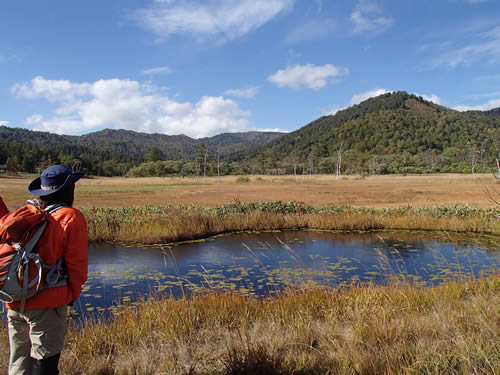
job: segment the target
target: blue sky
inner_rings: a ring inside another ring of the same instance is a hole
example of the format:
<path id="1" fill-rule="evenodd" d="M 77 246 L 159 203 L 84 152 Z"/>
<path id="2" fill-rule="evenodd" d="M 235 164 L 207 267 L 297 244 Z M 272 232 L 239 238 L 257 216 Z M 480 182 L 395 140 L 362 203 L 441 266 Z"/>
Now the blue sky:
<path id="1" fill-rule="evenodd" d="M 319 117 L 384 92 L 404 90 L 457 110 L 479 109 L 483 110 L 500 107 L 500 4 L 494 0 L 421 0 L 417 1 L 297 0 L 94 0 L 78 1 L 56 0 L 46 1 L 2 0 L 0 7 L 0 124 L 62 134 L 79 135 L 107 128 L 186 135 L 197 138 L 228 132 L 256 130 L 294 131 Z"/>

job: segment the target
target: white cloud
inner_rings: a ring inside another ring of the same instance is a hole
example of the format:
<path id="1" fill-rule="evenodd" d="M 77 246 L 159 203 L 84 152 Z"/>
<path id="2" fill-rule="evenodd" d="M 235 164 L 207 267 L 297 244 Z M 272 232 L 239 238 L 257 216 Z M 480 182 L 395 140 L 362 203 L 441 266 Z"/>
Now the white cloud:
<path id="1" fill-rule="evenodd" d="M 472 106 L 468 105 L 461 105 L 453 106 L 452 108 L 458 111 L 467 111 L 471 110 L 484 111 L 493 109 L 498 108 L 500 108 L 500 98 L 498 99 L 493 99 L 484 104 L 476 105 Z"/>
<path id="2" fill-rule="evenodd" d="M 91 83 L 75 83 L 68 81 L 48 80 L 42 77 L 36 77 L 31 82 L 14 85 L 11 90 L 13 94 L 29 99 L 45 99 L 57 105 L 52 117 L 47 118 L 39 114 L 30 115 L 25 122 L 34 129 L 64 134 L 79 134 L 106 127 L 118 129 L 126 129 L 151 133 L 155 132 L 167 134 L 184 134 L 196 138 L 210 136 L 224 132 L 248 131 L 249 126 L 248 121 L 250 114 L 241 110 L 237 102 L 221 97 L 205 96 L 195 103 L 175 101 L 157 92 L 161 91 L 150 85 L 130 80 L 111 79 L 98 81 Z"/>
<path id="3" fill-rule="evenodd" d="M 445 67 L 454 68 L 461 65 L 468 66 L 479 60 L 485 60 L 495 64 L 500 60 L 500 26 L 498 26 L 486 32 L 480 32 L 473 35 L 472 36 L 473 41 L 461 46 L 454 47 L 443 53 L 441 53 L 434 59 L 433 64 L 434 67 L 445 66 Z"/>
<path id="4" fill-rule="evenodd" d="M 377 33 L 383 31 L 393 23 L 393 18 L 384 17 L 382 11 L 376 4 L 367 2 L 360 2 L 355 8 L 351 16 L 351 20 L 354 25 L 354 33 Z"/>
<path id="5" fill-rule="evenodd" d="M 428 95 L 416 93 L 412 93 L 417 96 L 421 96 L 424 100 L 433 102 L 434 103 L 440 105 L 444 105 L 445 103 L 445 101 L 441 99 L 438 95 L 434 94 Z"/>
<path id="6" fill-rule="evenodd" d="M 385 89 L 380 88 L 376 88 L 371 90 L 358 94 L 353 95 L 350 101 L 349 106 L 357 105 L 366 100 L 370 98 L 379 96 L 391 92 Z M 422 96 L 425 100 L 433 102 L 437 104 L 443 105 L 443 100 L 434 94 L 430 95 L 421 95 L 417 93 L 413 94 L 417 96 Z M 345 106 L 334 105 L 330 110 L 325 113 L 325 115 L 335 115 L 339 111 L 349 108 Z"/>
<path id="7" fill-rule="evenodd" d="M 425 95 L 420 95 L 422 96 L 424 100 L 430 101 L 436 104 L 443 105 L 444 103 L 442 99 L 438 96 L 434 94 L 429 95 L 431 96 Z"/>
<path id="8" fill-rule="evenodd" d="M 332 116 L 336 114 L 338 112 L 347 108 L 348 107 L 343 107 L 338 105 L 334 105 L 331 109 L 326 112 L 323 116 Z"/>
<path id="9" fill-rule="evenodd" d="M 351 99 L 350 104 L 353 105 L 358 104 L 372 97 L 374 97 L 387 93 L 391 92 L 384 89 L 378 88 L 377 89 L 373 89 L 360 94 L 353 95 Z"/>
<path id="10" fill-rule="evenodd" d="M 187 34 L 200 41 L 212 40 L 221 43 L 243 36 L 265 24 L 281 14 L 290 10 L 294 4 L 294 0 L 209 0 L 202 2 L 190 0 L 182 1 L 163 1 L 154 3 L 150 8 L 136 10 L 131 17 L 141 26 L 153 32 L 160 40 L 164 40 L 175 34 Z"/>
<path id="11" fill-rule="evenodd" d="M 148 75 L 165 74 L 171 73 L 171 69 L 167 66 L 160 66 L 162 67 L 157 67 L 143 70 L 141 73 L 144 75 Z"/>
<path id="12" fill-rule="evenodd" d="M 328 37 L 335 32 L 336 28 L 336 24 L 332 20 L 323 18 L 317 18 L 309 21 L 299 26 L 288 35 L 285 40 L 286 43 L 294 43 L 322 39 Z"/>
<path id="13" fill-rule="evenodd" d="M 75 97 L 82 96 L 88 93 L 91 86 L 87 83 L 79 84 L 75 84 L 67 80 L 45 80 L 43 77 L 39 76 L 33 79 L 30 84 L 24 83 L 18 84 L 14 84 L 11 89 L 11 92 L 15 94 L 29 99 L 44 98 L 51 102 L 66 101 L 71 101 L 75 100 Z"/>
<path id="14" fill-rule="evenodd" d="M 324 116 L 333 115 L 342 110 L 346 109 L 351 106 L 358 104 L 372 97 L 374 97 L 391 92 L 384 89 L 377 88 L 365 92 L 360 94 L 353 95 L 348 106 L 344 106 L 336 105 L 332 106 L 332 108 L 325 113 Z"/>
<path id="15" fill-rule="evenodd" d="M 245 89 L 229 89 L 225 91 L 226 96 L 227 95 L 239 97 L 252 99 L 256 97 L 258 90 L 257 88 L 252 86 Z"/>
<path id="16" fill-rule="evenodd" d="M 305 65 L 296 65 L 279 71 L 268 77 L 268 80 L 280 87 L 287 87 L 295 89 L 304 88 L 318 89 L 324 87 L 329 83 L 333 83 L 336 79 L 345 75 L 348 73 L 348 69 L 340 68 L 330 64 L 319 66 L 309 64 Z"/>
<path id="17" fill-rule="evenodd" d="M 0 126 L 6 126 L 11 122 L 8 121 L 0 121 Z"/>
<path id="18" fill-rule="evenodd" d="M 259 129 L 255 128 L 252 128 L 251 131 L 269 132 L 276 132 L 285 133 L 289 133 L 290 131 L 291 130 L 287 130 L 278 128 L 263 128 Z"/>

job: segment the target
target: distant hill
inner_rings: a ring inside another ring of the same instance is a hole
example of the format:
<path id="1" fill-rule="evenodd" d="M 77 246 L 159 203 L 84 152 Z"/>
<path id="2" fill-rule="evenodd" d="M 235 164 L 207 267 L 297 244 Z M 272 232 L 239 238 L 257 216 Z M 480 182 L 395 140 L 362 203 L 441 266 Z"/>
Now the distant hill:
<path id="1" fill-rule="evenodd" d="M 227 153 L 235 150 L 248 149 L 264 144 L 283 135 L 285 133 L 273 132 L 259 132 L 255 131 L 236 133 L 226 133 L 199 139 L 194 139 L 184 135 L 177 135 L 171 136 L 157 133 L 153 134 L 143 133 L 127 130 L 117 130 L 107 129 L 79 136 L 58 135 L 46 132 L 33 131 L 22 128 L 12 128 L 0 125 L 0 140 L 4 142 L 19 142 L 21 139 L 23 144 L 33 144 L 41 147 L 66 146 L 76 146 L 82 149 L 96 149 L 113 153 L 123 153 L 127 155 L 144 156 L 152 147 L 156 147 L 167 157 L 179 158 L 183 155 L 188 158 L 193 157 L 202 144 L 205 144 L 210 152 L 215 152 L 218 148 L 221 153 Z"/>
<path id="2" fill-rule="evenodd" d="M 15 128 L 0 126 L 0 164 L 5 164 L 9 157 L 16 156 L 21 170 L 34 171 L 41 160 L 47 159 L 48 164 L 51 160 L 62 159 L 69 164 L 73 160 L 84 161 L 84 167 L 94 174 L 102 174 L 102 168 L 96 167 L 107 161 L 125 164 L 121 167 L 127 169 L 145 160 L 147 154 L 154 148 L 159 150 L 163 159 L 192 159 L 202 147 L 206 147 L 208 151 L 215 155 L 218 149 L 222 156 L 235 150 L 246 150 L 266 143 L 283 135 L 277 132 L 257 132 L 227 133 L 200 139 L 195 139 L 182 135 L 171 136 L 162 134 L 153 134 L 141 133 L 128 130 L 117 130 L 105 129 L 100 131 L 79 136 L 58 135 L 46 132 L 34 131 L 22 128 Z"/>
<path id="3" fill-rule="evenodd" d="M 143 157 L 154 147 L 159 149 L 165 158 L 175 158 L 182 157 L 183 151 L 186 157 L 192 157 L 201 143 L 197 140 L 183 135 L 176 135 L 172 136 L 156 133 L 152 134 L 135 132 L 130 130 L 119 130 L 105 129 L 100 131 L 91 133 L 76 137 L 77 145 L 90 147 L 112 152 Z"/>
<path id="4" fill-rule="evenodd" d="M 493 158 L 500 150 L 500 122 L 499 109 L 483 112 L 460 112 L 441 106 L 405 92 L 395 92 L 375 97 L 331 115 L 322 117 L 299 129 L 283 136 L 255 149 L 240 152 L 235 156 L 235 160 L 258 159 L 263 163 L 265 159 L 304 163 L 310 158 L 318 160 L 330 157 L 336 157 L 336 151 L 341 147 L 355 163 L 366 165 L 375 156 L 399 155 L 400 158 L 410 158 L 426 152 L 431 152 L 442 157 L 467 159 L 465 155 L 457 155 L 473 150 L 478 152 L 478 159 Z"/>
<path id="5" fill-rule="evenodd" d="M 500 151 L 500 108 L 487 111 L 460 112 L 441 106 L 405 92 L 394 92 L 372 98 L 332 115 L 324 116 L 291 133 L 270 133 L 264 132 L 226 133 L 202 139 L 193 139 L 183 135 L 146 134 L 127 130 L 105 130 L 80 136 L 67 136 L 0 126 L 0 164 L 11 170 L 34 171 L 54 161 L 69 164 L 79 164 L 88 174 L 105 175 L 122 175 L 133 169 L 136 175 L 199 174 L 203 162 L 209 173 L 217 173 L 216 151 L 222 155 L 222 173 L 295 173 L 298 169 L 303 173 L 335 173 L 336 163 L 340 163 L 342 172 L 351 173 L 410 173 L 492 171 Z M 210 155 L 202 159 L 199 153 L 206 149 Z"/>
<path id="6" fill-rule="evenodd" d="M 286 133 L 272 132 L 266 132 L 250 131 L 252 132 L 240 133 L 224 133 L 212 137 L 199 139 L 199 141 L 205 144 L 212 152 L 218 150 L 224 154 L 230 154 L 242 150 L 251 149 L 263 145 L 284 135 Z"/>
<path id="7" fill-rule="evenodd" d="M 467 113 L 479 115 L 481 115 L 493 117 L 500 117 L 500 107 L 498 108 L 497 108 L 485 111 L 468 111 Z"/>

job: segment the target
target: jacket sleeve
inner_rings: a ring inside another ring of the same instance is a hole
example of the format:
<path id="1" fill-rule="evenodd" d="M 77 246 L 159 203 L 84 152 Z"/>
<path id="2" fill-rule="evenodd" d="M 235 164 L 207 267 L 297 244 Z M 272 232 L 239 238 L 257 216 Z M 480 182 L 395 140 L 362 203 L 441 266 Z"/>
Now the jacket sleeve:
<path id="1" fill-rule="evenodd" d="M 0 199 L 0 218 L 1 218 L 9 212 L 7 207 L 2 198 L 1 196 Z"/>
<path id="2" fill-rule="evenodd" d="M 75 214 L 72 219 L 68 224 L 66 242 L 63 254 L 68 276 L 68 286 L 70 290 L 73 301 L 77 299 L 80 295 L 83 285 L 87 279 L 88 267 L 88 238 L 86 221 L 81 212 L 75 210 Z"/>

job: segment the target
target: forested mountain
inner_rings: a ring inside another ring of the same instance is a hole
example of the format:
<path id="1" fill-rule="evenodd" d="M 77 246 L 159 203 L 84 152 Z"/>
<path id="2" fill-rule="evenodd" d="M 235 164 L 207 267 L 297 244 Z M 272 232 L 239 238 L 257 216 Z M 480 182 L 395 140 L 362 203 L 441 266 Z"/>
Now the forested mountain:
<path id="1" fill-rule="evenodd" d="M 397 92 L 382 95 L 368 100 L 332 115 L 322 117 L 296 131 L 285 135 L 258 148 L 238 153 L 236 160 L 254 160 L 261 170 L 290 168 L 291 164 L 298 164 L 311 171 L 320 170 L 333 172 L 336 168 L 339 155 L 342 169 L 347 171 L 387 173 L 391 172 L 448 171 L 460 171 L 466 168 L 494 166 L 494 161 L 500 151 L 500 109 L 483 112 L 460 112 L 446 108 L 405 92 Z"/>
<path id="2" fill-rule="evenodd" d="M 468 111 L 467 113 L 475 114 L 480 115 L 488 116 L 493 117 L 500 117 L 500 108 L 496 108 L 494 109 L 493 109 L 485 111 Z"/>
<path id="3" fill-rule="evenodd" d="M 500 110 L 459 112 L 433 103 L 405 92 L 397 92 L 382 95 L 316 120 L 298 130 L 288 134 L 255 132 L 222 134 L 209 138 L 193 139 L 183 135 L 175 136 L 139 133 L 126 130 L 105 130 L 81 136 L 63 136 L 47 133 L 0 126 L 0 164 L 11 170 L 35 171 L 53 162 L 78 165 L 89 174 L 106 175 L 131 175 L 135 176 L 185 174 L 216 173 L 230 174 L 247 173 L 408 173 L 493 171 L 500 151 Z"/>
<path id="4" fill-rule="evenodd" d="M 184 135 L 169 136 L 162 134 L 152 134 L 142 133 L 126 130 L 114 130 L 108 129 L 80 136 L 59 135 L 46 132 L 33 131 L 26 129 L 0 126 L 0 165 L 7 165 L 8 169 L 32 172 L 55 161 L 71 165 L 75 163 L 80 163 L 82 168 L 88 173 L 100 175 L 110 175 L 123 174 L 131 168 L 145 161 L 193 159 L 201 152 L 207 151 L 212 154 L 218 152 L 222 155 L 226 155 L 234 150 L 244 150 L 261 145 L 282 135 L 284 133 L 268 132 L 228 133 L 200 139 L 193 139 Z"/>
<path id="5" fill-rule="evenodd" d="M 270 132 L 265 132 L 251 131 L 253 132 L 239 133 L 224 133 L 211 137 L 198 139 L 207 146 L 210 151 L 214 151 L 219 150 L 219 152 L 227 155 L 240 150 L 244 150 L 257 147 L 267 143 L 284 135 L 284 133 Z"/>

